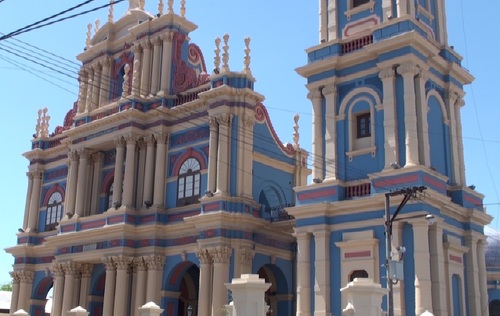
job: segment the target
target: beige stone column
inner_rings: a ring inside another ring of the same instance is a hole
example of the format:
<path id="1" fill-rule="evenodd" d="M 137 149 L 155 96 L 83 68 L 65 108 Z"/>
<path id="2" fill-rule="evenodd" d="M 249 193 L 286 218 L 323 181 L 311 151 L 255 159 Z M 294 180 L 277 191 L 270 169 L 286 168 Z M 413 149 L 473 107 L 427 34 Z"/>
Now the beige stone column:
<path id="1" fill-rule="evenodd" d="M 463 162 L 464 158 L 462 130 L 461 117 L 461 109 L 465 104 L 462 96 L 455 104 L 455 114 L 456 130 L 457 146 L 458 150 L 459 162 Z M 459 178 L 462 185 L 466 185 L 465 172 L 465 168 L 463 163 L 460 163 L 460 171 Z"/>
<path id="2" fill-rule="evenodd" d="M 119 256 L 113 258 L 116 268 L 116 285 L 114 303 L 114 312 L 113 316 L 125 316 L 129 315 L 130 299 L 130 295 L 129 291 L 130 287 L 130 276 L 128 272 L 132 258 L 124 256 Z"/>
<path id="3" fill-rule="evenodd" d="M 210 254 L 207 249 L 201 249 L 197 252 L 197 256 L 200 262 L 200 274 L 198 304 L 198 316 L 211 316 L 211 306 L 212 266 L 212 258 Z"/>
<path id="4" fill-rule="evenodd" d="M 163 41 L 162 57 L 161 76 L 161 90 L 163 93 L 163 95 L 169 95 L 170 93 L 171 70 L 172 50 L 172 46 L 173 32 L 168 32 L 162 37 Z"/>
<path id="5" fill-rule="evenodd" d="M 395 101 L 395 75 L 394 70 L 391 66 L 380 71 L 379 76 L 383 85 L 383 97 L 384 123 L 384 144 L 385 160 L 384 169 L 391 169 L 391 163 L 399 163 L 397 132 L 397 121 Z"/>
<path id="6" fill-rule="evenodd" d="M 104 153 L 99 152 L 92 155 L 93 165 L 92 187 L 91 200 L 91 215 L 99 213 L 99 190 L 101 187 L 101 174 L 104 158 Z"/>
<path id="7" fill-rule="evenodd" d="M 229 178 L 230 170 L 229 166 L 230 160 L 230 154 L 229 150 L 230 144 L 230 137 L 231 121 L 232 117 L 229 113 L 225 113 L 217 117 L 217 121 L 219 126 L 218 153 L 217 176 L 217 188 L 216 193 L 220 195 L 227 195 L 229 188 Z"/>
<path id="8" fill-rule="evenodd" d="M 26 195 L 25 206 L 24 216 L 22 229 L 27 229 L 28 225 L 30 210 L 30 202 L 33 189 L 33 182 L 34 178 L 33 173 L 30 171 L 26 173 L 26 174 L 28 178 L 28 187 Z"/>
<path id="9" fill-rule="evenodd" d="M 311 281 L 309 273 L 302 273 L 305 271 L 310 271 L 311 267 L 310 258 L 310 234 L 305 232 L 296 232 L 295 236 L 297 240 L 297 306 L 297 316 L 311 316 Z"/>
<path id="10" fill-rule="evenodd" d="M 124 149 L 125 141 L 121 137 L 115 140 L 116 150 L 115 160 L 114 173 L 113 196 L 113 204 L 116 203 L 122 204 L 123 177 L 123 165 L 125 157 L 125 147 Z"/>
<path id="11" fill-rule="evenodd" d="M 469 250 L 466 254 L 466 263 L 467 285 L 467 299 L 469 303 L 469 315 L 483 315 L 481 308 L 481 302 L 479 281 L 478 252 L 477 246 L 478 238 L 469 232 L 469 235 L 465 237 L 465 246 L 469 248 Z"/>
<path id="12" fill-rule="evenodd" d="M 420 315 L 426 311 L 433 312 L 432 297 L 430 263 L 429 236 L 428 231 L 429 227 L 426 221 L 419 220 L 409 223 L 412 225 L 414 242 L 415 281 L 415 311 L 416 315 Z"/>
<path id="13" fill-rule="evenodd" d="M 328 40 L 328 2 L 330 1 L 324 0 L 319 0 L 319 39 L 320 43 L 321 43 Z"/>
<path id="14" fill-rule="evenodd" d="M 68 162 L 69 166 L 69 171 L 68 175 L 66 192 L 64 209 L 66 214 L 71 213 L 69 214 L 74 214 L 75 210 L 76 194 L 77 187 L 78 169 L 78 161 L 79 157 L 77 152 L 74 150 L 68 152 L 68 156 L 69 160 Z"/>
<path id="15" fill-rule="evenodd" d="M 109 102 L 109 98 L 111 89 L 111 81 L 110 83 L 111 75 L 111 65 L 113 64 L 113 60 L 111 57 L 107 57 L 101 62 L 102 64 L 102 70 L 100 76 L 100 95 L 99 106 L 102 106 L 101 107 L 105 105 Z"/>
<path id="16" fill-rule="evenodd" d="M 122 204 L 129 208 L 133 206 L 134 200 L 134 189 L 136 170 L 136 145 L 138 138 L 131 135 L 125 136 L 126 146 L 126 152 L 125 169 L 123 187 L 123 191 Z"/>
<path id="17" fill-rule="evenodd" d="M 82 217 L 85 211 L 86 193 L 88 184 L 87 182 L 87 178 L 88 160 L 90 156 L 90 152 L 86 149 L 82 149 L 78 151 L 79 158 L 77 186 L 76 189 L 76 194 L 75 213 L 76 217 Z"/>
<path id="18" fill-rule="evenodd" d="M 9 273 L 12 278 L 12 290 L 10 306 L 10 312 L 12 313 L 18 310 L 17 306 L 18 306 L 19 293 L 20 287 L 20 278 L 18 272 L 19 271 L 11 271 L 13 272 L 9 272 Z"/>
<path id="19" fill-rule="evenodd" d="M 87 87 L 86 99 L 85 110 L 86 112 L 90 112 L 92 109 L 93 92 L 94 88 L 94 77 L 95 71 L 93 67 L 89 67 L 87 71 L 88 76 Z"/>
<path id="20" fill-rule="evenodd" d="M 100 82 L 102 70 L 102 66 L 99 62 L 97 65 L 95 65 L 93 76 L 92 99 L 91 110 L 97 109 L 99 106 L 100 85 Z"/>
<path id="21" fill-rule="evenodd" d="M 135 182 L 135 191 L 136 195 L 135 208 L 138 210 L 142 209 L 144 205 L 144 187 L 146 159 L 146 144 L 143 138 L 140 138 L 137 143 L 138 151 L 138 156 L 137 170 L 136 172 L 137 176 Z"/>
<path id="22" fill-rule="evenodd" d="M 323 151 L 323 141 L 322 110 L 322 105 L 321 92 L 318 90 L 314 90 L 309 92 L 307 96 L 312 102 L 313 107 L 312 110 L 312 179 L 318 179 L 323 180 Z"/>
<path id="23" fill-rule="evenodd" d="M 425 86 L 428 79 L 428 74 L 426 70 L 421 69 L 418 74 L 416 78 L 416 94 L 417 114 L 417 118 L 419 149 L 419 157 L 420 163 L 424 165 L 429 167 L 431 166 L 430 155 L 429 133 L 428 122 L 428 108 Z"/>
<path id="24" fill-rule="evenodd" d="M 322 90 L 322 92 L 325 97 L 325 118 L 326 122 L 325 127 L 325 156 L 326 164 L 325 169 L 326 179 L 333 180 L 337 179 L 337 164 L 338 166 L 337 150 L 336 146 L 337 142 L 337 137 L 336 108 L 337 88 L 335 84 L 331 84 L 326 86 Z"/>
<path id="25" fill-rule="evenodd" d="M 328 39 L 326 40 L 334 40 L 338 38 L 338 33 L 337 12 L 337 5 L 336 1 L 328 1 Z"/>
<path id="26" fill-rule="evenodd" d="M 438 39 L 439 43 L 443 46 L 447 46 L 448 44 L 447 25 L 446 20 L 446 16 L 445 1 L 443 0 L 437 0 L 436 3 L 437 18 L 438 32 Z"/>
<path id="27" fill-rule="evenodd" d="M 135 276 L 135 280 L 136 282 L 134 286 L 135 290 L 135 295 L 133 298 L 133 303 L 131 309 L 136 316 L 140 316 L 139 313 L 138 308 L 142 306 L 147 303 L 146 300 L 146 295 L 147 267 L 145 262 L 142 257 L 138 257 L 133 260 L 133 264 L 136 275 Z"/>
<path id="28" fill-rule="evenodd" d="M 210 117 L 209 120 L 210 135 L 209 142 L 209 152 L 207 182 L 208 183 L 207 190 L 215 194 L 217 182 L 217 163 L 218 141 L 218 123 L 216 117 Z"/>
<path id="29" fill-rule="evenodd" d="M 150 94 L 155 96 L 160 89 L 160 69 L 161 61 L 160 59 L 162 47 L 162 39 L 159 37 L 157 37 L 152 40 L 153 48 L 153 53 L 152 74 L 151 87 Z M 170 60 L 165 60 L 166 63 L 170 62 Z"/>
<path id="30" fill-rule="evenodd" d="M 229 282 L 229 266 L 231 254 L 231 248 L 223 246 L 219 247 L 213 248 L 209 251 L 213 261 L 213 271 L 212 294 L 212 316 L 222 316 L 222 310 L 228 302 L 228 293 L 227 289 L 224 284 Z"/>
<path id="31" fill-rule="evenodd" d="M 394 19 L 392 5 L 393 7 L 393 1 L 391 0 L 382 0 L 382 14 L 383 22 L 389 22 L 393 17 Z"/>
<path id="32" fill-rule="evenodd" d="M 75 297 L 75 289 L 76 291 L 75 281 L 76 275 L 80 273 L 80 264 L 72 262 L 66 262 L 62 264 L 62 266 L 65 275 L 64 282 L 64 292 L 62 304 L 62 315 L 66 315 L 70 310 L 76 307 L 76 303 L 74 299 Z"/>
<path id="33" fill-rule="evenodd" d="M 141 80 L 140 76 L 141 72 L 142 58 L 143 49 L 140 43 L 134 43 L 133 47 L 132 45 L 132 50 L 134 53 L 133 71 L 132 76 L 132 86 L 131 93 L 134 97 L 140 94 Z"/>
<path id="34" fill-rule="evenodd" d="M 419 164 L 418 138 L 417 129 L 417 122 L 415 97 L 415 82 L 414 77 L 418 72 L 418 68 L 412 61 L 407 63 L 403 64 L 397 68 L 397 72 L 403 77 L 404 91 L 404 112 L 405 116 L 404 120 L 405 130 L 406 160 L 405 167 L 410 166 L 414 166 Z"/>
<path id="35" fill-rule="evenodd" d="M 144 138 L 146 145 L 146 161 L 145 166 L 144 189 L 143 194 L 145 202 L 153 203 L 153 188 L 155 165 L 154 167 L 155 161 L 155 139 L 153 135 L 150 135 Z"/>
<path id="36" fill-rule="evenodd" d="M 255 121 L 254 112 L 250 115 L 246 114 L 241 115 L 241 124 L 239 129 L 240 149 L 238 156 L 238 182 L 238 190 L 237 195 L 245 197 L 252 198 L 252 182 L 253 176 L 252 172 L 253 166 L 253 129 Z"/>
<path id="37" fill-rule="evenodd" d="M 142 59 L 141 65 L 142 63 L 141 82 L 141 90 L 140 94 L 143 96 L 148 96 L 150 91 L 151 81 L 151 57 L 152 45 L 149 40 L 146 40 L 140 44 L 143 48 Z"/>
<path id="38" fill-rule="evenodd" d="M 32 289 L 33 285 L 34 275 L 35 275 L 34 271 L 26 270 L 18 271 L 19 279 L 20 283 L 19 288 L 19 295 L 17 308 L 22 309 L 26 311 L 30 311 L 30 302 Z"/>
<path id="39" fill-rule="evenodd" d="M 51 315 L 62 315 L 62 308 L 64 292 L 64 287 L 65 281 L 63 264 L 59 263 L 54 263 L 51 268 L 52 273 L 54 278 L 53 299 L 51 313 Z"/>
<path id="40" fill-rule="evenodd" d="M 168 135 L 163 133 L 155 135 L 157 143 L 156 156 L 155 166 L 154 183 L 154 191 L 153 202 L 154 206 L 160 208 L 164 207 L 165 195 L 166 169 L 167 145 Z"/>
<path id="41" fill-rule="evenodd" d="M 330 316 L 330 262 L 329 258 L 330 244 L 330 231 L 326 228 L 323 230 L 313 232 L 315 243 L 315 283 L 314 287 L 315 307 L 314 316 Z"/>
<path id="42" fill-rule="evenodd" d="M 446 277 L 447 274 L 445 264 L 445 260 L 446 256 L 444 252 L 443 241 L 443 232 L 442 221 L 436 221 L 436 223 L 430 227 L 429 232 L 430 261 L 432 286 L 432 297 L 433 311 L 435 315 L 448 315 L 447 294 L 447 285 L 448 280 Z"/>
<path id="43" fill-rule="evenodd" d="M 458 151 L 457 126 L 455 111 L 456 109 L 455 104 L 457 101 L 459 96 L 456 92 L 452 90 L 448 90 L 447 93 L 446 108 L 448 109 L 449 125 L 449 139 L 451 144 L 450 148 L 451 152 L 452 170 L 452 174 L 451 178 L 452 184 L 456 185 L 460 185 L 460 170 L 461 164 L 459 159 L 460 157 Z"/>
<path id="44" fill-rule="evenodd" d="M 79 300 L 78 306 L 80 306 L 88 310 L 89 308 L 89 302 L 88 298 L 90 293 L 90 285 L 92 270 L 92 264 L 82 264 L 80 269 L 81 273 L 80 289 L 79 294 Z"/>
<path id="45" fill-rule="evenodd" d="M 152 255 L 148 257 L 144 258 L 148 269 L 147 276 L 147 280 L 146 301 L 148 302 L 152 301 L 159 305 L 161 304 L 161 294 L 163 269 L 165 262 L 165 257 Z"/>
<path id="46" fill-rule="evenodd" d="M 479 284 L 481 308 L 482 315 L 488 315 L 489 313 L 488 295 L 487 278 L 487 274 L 485 258 L 485 248 L 487 244 L 486 239 L 479 239 L 477 245 L 478 270 Z"/>
<path id="47" fill-rule="evenodd" d="M 42 185 L 43 171 L 39 170 L 32 171 L 33 179 L 33 186 L 30 203 L 30 208 L 28 220 L 28 231 L 33 232 L 37 231 L 38 225 L 38 219 L 40 203 L 41 187 Z"/>
<path id="48" fill-rule="evenodd" d="M 77 104 L 78 104 L 77 108 L 77 112 L 79 113 L 83 113 L 85 111 L 87 95 L 87 91 L 88 87 L 87 88 L 88 80 L 88 75 L 87 71 L 83 68 L 82 67 L 79 71 L 79 78 L 78 76 L 79 84 L 79 92 Z"/>
<path id="49" fill-rule="evenodd" d="M 103 304 L 103 315 L 114 315 L 114 301 L 115 297 L 116 275 L 116 269 L 114 261 L 111 257 L 101 258 L 106 270 L 104 295 Z"/>

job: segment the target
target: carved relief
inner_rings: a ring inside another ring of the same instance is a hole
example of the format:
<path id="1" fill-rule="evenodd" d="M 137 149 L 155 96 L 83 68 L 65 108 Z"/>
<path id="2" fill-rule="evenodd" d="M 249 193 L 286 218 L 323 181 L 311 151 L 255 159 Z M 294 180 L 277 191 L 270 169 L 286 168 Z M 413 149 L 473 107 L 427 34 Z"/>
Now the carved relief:
<path id="1" fill-rule="evenodd" d="M 332 84 L 325 86 L 321 91 L 323 95 L 335 94 L 337 90 L 337 88 L 335 84 Z"/>
<path id="2" fill-rule="evenodd" d="M 384 79 L 393 78 L 395 76 L 395 72 L 393 68 L 391 67 L 383 69 L 379 73 L 379 78 L 383 80 Z"/>
<path id="3" fill-rule="evenodd" d="M 307 98 L 311 100 L 321 98 L 321 92 L 318 90 L 312 90 L 314 91 L 310 91 L 307 95 Z"/>
<path id="4" fill-rule="evenodd" d="M 209 251 L 211 256 L 214 263 L 223 263 L 228 264 L 230 260 L 231 254 L 231 248 L 227 247 L 215 247 L 217 248 L 213 248 Z"/>
<path id="5" fill-rule="evenodd" d="M 153 256 L 145 257 L 144 259 L 147 266 L 148 270 L 154 270 L 159 271 L 163 270 L 163 267 L 165 263 L 165 257 L 152 255 Z"/>
<path id="6" fill-rule="evenodd" d="M 415 75 L 419 73 L 419 68 L 413 62 L 409 62 L 404 64 L 403 64 L 398 67 L 397 66 L 397 70 L 398 74 L 403 75 Z"/>
<path id="7" fill-rule="evenodd" d="M 208 264 L 212 263 L 212 259 L 211 255 L 208 250 L 209 249 L 199 249 L 199 250 L 196 254 L 199 260 L 200 260 L 200 264 Z"/>

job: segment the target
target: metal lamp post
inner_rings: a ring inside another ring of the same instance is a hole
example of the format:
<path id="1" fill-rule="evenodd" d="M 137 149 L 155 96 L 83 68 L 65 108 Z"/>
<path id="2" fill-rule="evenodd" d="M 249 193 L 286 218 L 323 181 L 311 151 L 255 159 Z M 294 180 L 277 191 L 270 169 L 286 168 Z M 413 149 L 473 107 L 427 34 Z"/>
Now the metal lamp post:
<path id="1" fill-rule="evenodd" d="M 394 316 L 393 283 L 393 279 L 397 280 L 395 271 L 391 271 L 391 265 L 394 269 L 396 266 L 394 262 L 392 262 L 392 225 L 398 215 L 406 203 L 418 192 L 423 192 L 427 188 L 423 186 L 418 187 L 412 187 L 390 192 L 385 194 L 385 228 L 386 250 L 386 279 L 388 292 L 387 301 L 387 316 Z M 390 210 L 390 196 L 404 195 L 403 199 L 398 207 L 392 216 Z M 424 217 L 431 226 L 434 221 L 434 215 L 429 214 Z"/>

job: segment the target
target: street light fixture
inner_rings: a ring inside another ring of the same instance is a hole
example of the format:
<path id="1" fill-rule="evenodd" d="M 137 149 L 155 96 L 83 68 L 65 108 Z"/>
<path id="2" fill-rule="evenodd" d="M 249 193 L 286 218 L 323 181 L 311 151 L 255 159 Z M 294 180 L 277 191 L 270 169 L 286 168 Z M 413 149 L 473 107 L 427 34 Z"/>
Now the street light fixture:
<path id="1" fill-rule="evenodd" d="M 398 215 L 406 203 L 419 192 L 420 193 L 427 189 L 424 185 L 419 187 L 412 187 L 390 192 L 385 194 L 385 226 L 386 248 L 386 279 L 388 292 L 387 301 L 387 316 L 394 316 L 393 291 L 393 280 L 397 281 L 401 279 L 400 275 L 402 271 L 402 263 L 400 260 L 396 261 L 392 261 L 392 226 Z M 404 195 L 403 199 L 398 207 L 392 216 L 390 210 L 390 196 Z M 430 214 L 425 215 L 425 219 L 429 225 L 433 224 L 435 220 L 434 216 Z M 401 255 L 407 250 L 403 247 L 400 248 Z M 408 217 L 404 219 L 422 217 L 422 215 Z"/>

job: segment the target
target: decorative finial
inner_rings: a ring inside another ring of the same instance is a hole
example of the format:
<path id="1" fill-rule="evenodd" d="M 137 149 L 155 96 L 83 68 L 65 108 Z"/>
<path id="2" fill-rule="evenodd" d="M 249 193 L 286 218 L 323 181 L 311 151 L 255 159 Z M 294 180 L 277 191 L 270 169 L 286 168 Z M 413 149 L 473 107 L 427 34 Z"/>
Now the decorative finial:
<path id="1" fill-rule="evenodd" d="M 87 31 L 88 29 L 86 36 L 87 34 L 86 41 L 86 47 L 87 49 L 90 48 L 91 37 L 91 33 L 92 25 L 90 22 L 87 26 Z"/>
<path id="2" fill-rule="evenodd" d="M 96 35 L 99 30 L 100 25 L 100 21 L 101 20 L 97 19 L 96 18 L 95 25 L 94 33 L 95 33 Z"/>
<path id="3" fill-rule="evenodd" d="M 159 16 L 163 15 L 164 5 L 164 4 L 163 0 L 159 0 L 158 3 L 158 16 Z"/>
<path id="4" fill-rule="evenodd" d="M 300 147 L 299 144 L 300 135 L 299 134 L 299 127 L 298 123 L 299 119 L 299 115 L 297 114 L 295 114 L 294 117 L 294 123 L 295 121 L 294 130 L 293 138 L 294 142 L 294 148 L 297 149 Z"/>
<path id="5" fill-rule="evenodd" d="M 139 95 L 139 88 L 140 68 L 140 61 L 137 59 L 134 60 L 133 74 L 132 91 L 132 95 L 136 96 Z"/>
<path id="6" fill-rule="evenodd" d="M 41 125 L 40 123 L 41 127 L 40 136 L 43 137 L 48 137 L 48 132 L 50 116 L 47 115 L 48 110 L 49 109 L 45 108 L 42 110 Z"/>
<path id="7" fill-rule="evenodd" d="M 123 84 L 122 85 L 122 97 L 127 97 L 129 94 L 130 85 L 129 84 L 129 75 L 130 67 L 128 63 L 124 66 Z"/>
<path id="8" fill-rule="evenodd" d="M 110 0 L 109 6 L 108 23 L 113 23 L 114 19 L 114 0 Z"/>
<path id="9" fill-rule="evenodd" d="M 185 0 L 181 0 L 180 3 L 180 16 L 184 18 L 185 16 L 186 11 L 186 7 L 185 6 L 186 2 Z"/>
<path id="10" fill-rule="evenodd" d="M 229 64 L 228 66 L 229 58 L 229 47 L 228 45 L 229 35 L 226 33 L 223 37 L 224 42 L 222 58 L 223 65 L 222 66 L 222 72 L 229 72 Z"/>
<path id="11" fill-rule="evenodd" d="M 172 14 L 174 13 L 173 8 L 173 2 L 175 1 L 171 0 L 168 0 L 167 5 L 168 6 L 167 10 L 167 14 Z"/>
<path id="12" fill-rule="evenodd" d="M 38 112 L 37 124 L 36 125 L 34 138 L 39 138 L 41 135 L 41 125 L 42 109 L 39 109 Z"/>
<path id="13" fill-rule="evenodd" d="M 221 61 L 220 54 L 220 46 L 221 40 L 218 36 L 215 40 L 215 45 L 216 47 L 214 51 L 215 54 L 214 59 L 214 68 L 213 73 L 215 74 L 219 74 L 220 70 L 220 65 Z"/>
<path id="14" fill-rule="evenodd" d="M 249 46 L 251 39 L 248 37 L 247 36 L 244 40 L 245 45 L 244 54 L 245 52 L 244 62 L 244 66 L 243 73 L 251 75 L 250 65 L 251 59 L 250 54 L 251 48 L 250 50 Z"/>
<path id="15" fill-rule="evenodd" d="M 128 9 L 129 11 L 135 9 L 139 8 L 140 4 L 140 0 L 129 0 L 129 9 Z"/>

